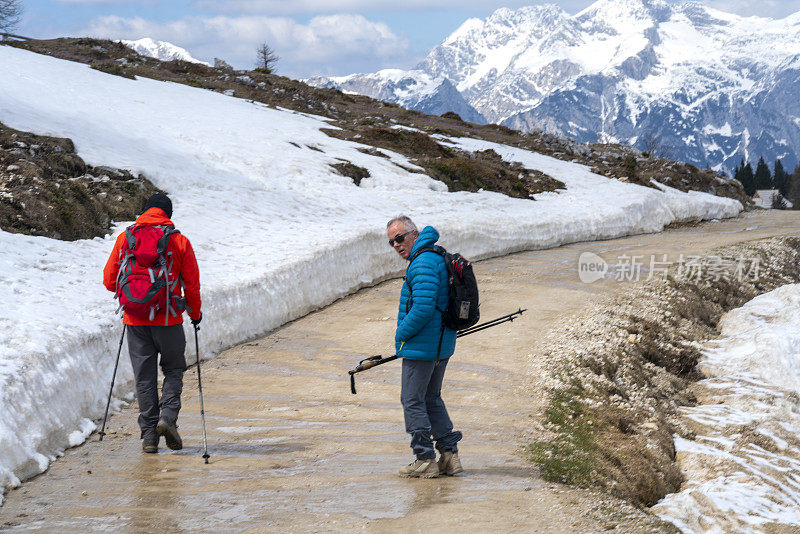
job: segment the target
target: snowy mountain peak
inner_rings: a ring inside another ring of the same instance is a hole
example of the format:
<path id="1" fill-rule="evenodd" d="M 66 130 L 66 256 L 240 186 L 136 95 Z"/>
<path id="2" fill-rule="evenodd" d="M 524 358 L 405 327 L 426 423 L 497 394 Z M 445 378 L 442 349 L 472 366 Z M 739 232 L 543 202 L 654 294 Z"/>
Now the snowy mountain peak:
<path id="1" fill-rule="evenodd" d="M 578 19 L 584 19 L 602 16 L 606 17 L 611 16 L 615 18 L 626 18 L 634 15 L 647 16 L 665 10 L 670 10 L 671 6 L 664 0 L 598 0 L 574 16 Z"/>
<path id="2" fill-rule="evenodd" d="M 479 31 L 483 26 L 483 20 L 475 18 L 468 19 L 457 29 L 445 39 L 444 43 L 455 41 L 470 34 L 475 31 Z"/>
<path id="3" fill-rule="evenodd" d="M 591 32 L 599 32 L 613 34 L 628 34 L 655 26 L 660 22 L 668 20 L 673 13 L 673 7 L 669 4 L 662 0 L 599 0 L 575 16 L 575 20 L 581 23 L 584 29 Z"/>
<path id="4" fill-rule="evenodd" d="M 539 129 L 571 136 L 583 142 L 614 141 L 631 144 L 647 151 L 728 172 L 743 158 L 783 159 L 784 167 L 793 168 L 800 159 L 800 12 L 779 20 L 730 14 L 691 0 L 677 5 L 663 0 L 599 0 L 574 16 L 548 3 L 514 9 L 500 8 L 484 20 L 470 19 L 434 49 L 407 75 L 417 80 L 416 89 L 410 85 L 392 101 L 413 108 L 415 91 L 430 94 L 428 80 L 449 80 L 463 98 L 465 104 L 490 121 L 524 130 Z M 352 78 L 348 90 L 362 92 Z M 383 89 L 396 82 L 385 79 Z M 369 95 L 382 89 L 374 85 Z M 458 99 L 452 90 L 447 98 Z"/>
<path id="5" fill-rule="evenodd" d="M 524 24 L 543 22 L 550 20 L 555 20 L 570 16 L 563 9 L 556 5 L 552 4 L 544 4 L 542 5 L 530 6 L 522 7 L 517 9 L 501 8 L 492 13 L 486 20 L 486 26 L 496 25 L 494 24 L 513 26 Z"/>
<path id="6" fill-rule="evenodd" d="M 143 38 L 138 40 L 121 40 L 119 41 L 143 56 L 150 57 L 163 61 L 180 60 L 209 66 L 209 64 L 196 59 L 185 49 L 166 41 L 156 41 L 150 38 Z"/>
<path id="7" fill-rule="evenodd" d="M 800 25 L 800 11 L 790 15 L 784 19 L 783 19 L 787 24 L 796 25 Z"/>

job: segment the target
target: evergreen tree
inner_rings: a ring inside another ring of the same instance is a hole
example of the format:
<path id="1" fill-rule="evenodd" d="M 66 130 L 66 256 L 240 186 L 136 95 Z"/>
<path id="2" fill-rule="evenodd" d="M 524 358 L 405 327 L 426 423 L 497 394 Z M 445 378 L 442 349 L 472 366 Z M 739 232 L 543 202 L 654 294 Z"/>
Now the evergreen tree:
<path id="1" fill-rule="evenodd" d="M 780 191 L 781 195 L 786 196 L 788 183 L 789 175 L 785 170 L 780 159 L 777 159 L 774 164 L 773 179 L 773 186 Z"/>
<path id="2" fill-rule="evenodd" d="M 257 58 L 255 70 L 268 74 L 274 73 L 277 62 L 280 59 L 271 47 L 266 43 L 262 43 L 257 49 Z"/>
<path id="3" fill-rule="evenodd" d="M 734 168 L 733 177 L 741 183 L 742 182 L 742 178 L 741 174 L 744 166 L 744 160 L 743 158 L 740 164 L 739 164 Z"/>
<path id="4" fill-rule="evenodd" d="M 786 200 L 779 192 L 773 197 L 772 202 L 770 208 L 774 209 L 786 210 L 788 206 Z"/>
<path id="5" fill-rule="evenodd" d="M 755 180 L 751 164 L 747 162 L 740 171 L 740 180 L 746 193 L 750 196 L 752 196 L 755 194 L 756 188 Z"/>
<path id="6" fill-rule="evenodd" d="M 758 162 L 755 173 L 755 189 L 758 190 L 772 189 L 773 187 L 771 174 L 769 169 L 762 156 Z"/>
<path id="7" fill-rule="evenodd" d="M 800 163 L 798 165 L 788 179 L 786 198 L 793 204 L 793 209 L 800 209 Z"/>

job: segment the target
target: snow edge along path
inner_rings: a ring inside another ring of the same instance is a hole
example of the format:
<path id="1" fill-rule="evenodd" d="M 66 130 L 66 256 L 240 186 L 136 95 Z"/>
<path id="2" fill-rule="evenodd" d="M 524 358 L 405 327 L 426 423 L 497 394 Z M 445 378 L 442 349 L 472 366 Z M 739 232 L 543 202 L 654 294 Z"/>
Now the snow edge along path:
<path id="1" fill-rule="evenodd" d="M 267 332 L 358 289 L 401 273 L 403 264 L 385 244 L 384 225 L 388 217 L 404 211 L 421 223 L 435 225 L 443 235 L 442 245 L 476 259 L 569 243 L 659 231 L 673 220 L 733 217 L 743 209 L 737 201 L 701 193 L 661 192 L 592 175 L 586 167 L 513 148 L 471 139 L 450 140 L 469 150 L 494 149 L 504 157 L 552 175 L 567 184 L 567 192 L 537 194 L 535 203 L 492 193 L 445 193 L 443 184 L 403 170 L 392 162 L 411 165 L 404 157 L 393 153 L 389 161 L 357 152 L 358 145 L 329 137 L 318 130 L 329 125 L 314 117 L 282 111 L 190 87 L 144 79 L 133 81 L 90 70 L 87 66 L 0 46 L 0 87 L 0 120 L 17 129 L 73 138 L 79 153 L 90 165 L 111 165 L 141 172 L 173 196 L 177 226 L 189 236 L 200 258 L 205 320 L 200 334 L 202 357 Z M 118 223 L 112 236 L 70 243 L 0 232 L 0 299 L 11 304 L 0 315 L 0 485 L 7 489 L 44 470 L 65 448 L 82 443 L 102 416 L 121 330 L 109 295 L 99 284 L 100 271 L 115 237 L 126 225 Z M 338 156 L 368 168 L 372 175 L 359 187 L 329 171 Z M 132 374 L 124 347 L 115 393 L 117 399 L 132 399 Z M 193 360 L 191 327 L 187 327 L 187 360 Z M 324 148 L 323 153 L 288 143 Z"/>
<path id="2" fill-rule="evenodd" d="M 800 284 L 788 284 L 759 296 L 724 315 L 719 324 L 720 338 L 705 343 L 703 357 L 697 366 L 706 377 L 696 384 L 700 404 L 681 408 L 682 416 L 693 435 L 689 437 L 674 436 L 678 464 L 685 477 L 679 492 L 667 495 L 652 508 L 653 512 L 674 524 L 684 533 L 721 532 L 751 533 L 796 530 L 800 525 L 800 363 L 800 318 L 797 313 L 800 303 Z"/>

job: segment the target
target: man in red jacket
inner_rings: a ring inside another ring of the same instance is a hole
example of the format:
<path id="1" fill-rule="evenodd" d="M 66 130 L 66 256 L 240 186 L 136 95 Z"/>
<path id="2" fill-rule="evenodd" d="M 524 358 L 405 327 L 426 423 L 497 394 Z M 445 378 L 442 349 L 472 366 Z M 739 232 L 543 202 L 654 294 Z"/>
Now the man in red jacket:
<path id="1" fill-rule="evenodd" d="M 143 452 L 154 453 L 158 451 L 159 436 L 164 436 L 169 449 L 178 450 L 183 447 L 176 423 L 181 406 L 180 397 L 183 385 L 183 374 L 186 368 L 184 352 L 186 346 L 181 305 L 171 313 L 169 309 L 157 310 L 147 318 L 135 317 L 126 312 L 123 320 L 128 334 L 128 347 L 134 373 L 140 413 L 138 420 L 141 431 Z M 199 274 L 198 266 L 191 244 L 185 236 L 177 232 L 170 235 L 165 255 L 170 258 L 169 280 L 181 280 L 171 290 L 171 300 L 184 304 L 193 325 L 198 325 L 202 319 Z M 175 228 L 171 220 L 172 210 L 171 200 L 162 193 L 156 193 L 147 200 L 144 213 L 137 218 L 136 225 L 148 225 Z M 117 282 L 126 244 L 126 233 L 122 233 L 117 239 L 115 245 L 104 269 L 104 285 L 109 291 L 117 292 Z M 161 356 L 161 366 L 164 378 L 160 402 L 158 392 L 158 356 L 159 352 Z"/>

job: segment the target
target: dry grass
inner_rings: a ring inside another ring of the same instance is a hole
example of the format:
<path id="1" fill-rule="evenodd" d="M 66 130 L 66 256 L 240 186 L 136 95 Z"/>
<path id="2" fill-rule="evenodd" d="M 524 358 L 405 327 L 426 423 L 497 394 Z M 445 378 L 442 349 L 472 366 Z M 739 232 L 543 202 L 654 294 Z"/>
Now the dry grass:
<path id="1" fill-rule="evenodd" d="M 522 165 L 506 163 L 496 152 L 490 149 L 472 154 L 460 153 L 448 158 L 424 158 L 417 160 L 418 164 L 427 170 L 429 175 L 447 184 L 450 191 L 468 191 L 475 192 L 481 189 L 503 193 L 508 196 L 519 198 L 529 198 L 538 193 L 567 188 L 563 183 L 541 172 L 524 168 Z"/>
<path id="2" fill-rule="evenodd" d="M 365 168 L 356 165 L 348 161 L 345 161 L 329 165 L 339 174 L 351 178 L 356 186 L 360 185 L 362 179 L 371 177 L 369 171 Z"/>
<path id="3" fill-rule="evenodd" d="M 105 235 L 110 229 L 112 221 L 133 219 L 141 211 L 147 198 L 158 190 L 142 176 L 135 177 L 127 171 L 104 167 L 90 167 L 75 153 L 72 141 L 68 139 L 36 135 L 11 129 L 0 123 L 0 227 L 7 232 L 46 236 L 66 240 L 90 238 Z"/>
<path id="4" fill-rule="evenodd" d="M 553 335 L 549 357 L 561 363 L 556 372 L 559 385 L 553 388 L 543 420 L 550 437 L 531 444 L 531 457 L 548 479 L 585 486 L 597 486 L 640 505 L 652 505 L 666 494 L 680 489 L 681 477 L 675 462 L 673 434 L 692 436 L 678 416 L 678 407 L 696 402 L 686 387 L 701 377 L 695 369 L 701 355 L 697 344 L 717 336 L 716 327 L 723 314 L 763 293 L 785 284 L 800 282 L 800 238 L 774 238 L 735 246 L 713 252 L 713 256 L 732 259 L 743 257 L 759 258 L 761 270 L 757 279 L 686 280 L 677 278 L 674 273 L 665 279 L 656 279 L 631 289 L 629 293 L 590 310 L 575 319 Z"/>
<path id="5" fill-rule="evenodd" d="M 567 188 L 563 183 L 541 172 L 528 169 L 517 163 L 506 162 L 492 149 L 470 153 L 443 145 L 425 133 L 417 131 L 376 126 L 370 123 L 345 130 L 326 129 L 325 132 L 334 137 L 355 141 L 406 155 L 414 163 L 425 170 L 429 176 L 446 184 L 450 191 L 465 191 L 476 192 L 480 190 L 495 191 L 515 198 L 528 198 L 537 193 Z"/>

